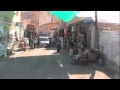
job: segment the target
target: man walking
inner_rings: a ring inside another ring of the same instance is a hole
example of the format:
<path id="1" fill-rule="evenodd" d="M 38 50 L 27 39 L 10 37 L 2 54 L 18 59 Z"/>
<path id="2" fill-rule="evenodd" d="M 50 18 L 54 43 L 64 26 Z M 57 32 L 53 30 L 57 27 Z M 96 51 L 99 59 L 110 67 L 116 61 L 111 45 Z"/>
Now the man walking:
<path id="1" fill-rule="evenodd" d="M 60 52 L 61 48 L 61 40 L 58 40 L 57 47 L 57 52 Z"/>

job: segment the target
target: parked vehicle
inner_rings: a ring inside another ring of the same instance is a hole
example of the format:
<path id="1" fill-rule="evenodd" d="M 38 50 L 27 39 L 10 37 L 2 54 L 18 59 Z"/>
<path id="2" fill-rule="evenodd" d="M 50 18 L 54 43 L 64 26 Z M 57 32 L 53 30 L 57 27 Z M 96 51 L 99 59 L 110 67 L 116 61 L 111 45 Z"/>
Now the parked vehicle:
<path id="1" fill-rule="evenodd" d="M 41 36 L 40 35 L 39 40 L 40 45 L 38 46 L 43 47 L 49 47 L 50 45 L 50 40 L 48 36 Z"/>

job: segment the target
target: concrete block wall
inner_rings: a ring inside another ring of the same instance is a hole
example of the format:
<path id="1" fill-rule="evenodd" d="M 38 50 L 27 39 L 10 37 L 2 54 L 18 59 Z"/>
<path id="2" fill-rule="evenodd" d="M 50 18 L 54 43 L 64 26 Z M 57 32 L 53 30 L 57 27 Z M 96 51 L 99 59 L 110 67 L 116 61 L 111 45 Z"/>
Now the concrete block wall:
<path id="1" fill-rule="evenodd" d="M 99 36 L 99 46 L 102 47 L 103 47 L 103 53 L 105 57 L 105 64 L 109 67 L 115 70 L 119 71 L 120 63 L 120 31 L 116 30 L 114 31 L 100 31 Z"/>

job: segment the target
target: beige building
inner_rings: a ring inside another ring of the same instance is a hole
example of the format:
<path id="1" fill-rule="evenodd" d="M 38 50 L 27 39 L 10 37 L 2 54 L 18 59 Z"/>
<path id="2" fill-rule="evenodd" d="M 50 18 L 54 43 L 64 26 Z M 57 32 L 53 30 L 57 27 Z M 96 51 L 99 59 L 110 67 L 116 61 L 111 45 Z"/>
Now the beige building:
<path id="1" fill-rule="evenodd" d="M 21 22 L 21 11 L 0 11 L 1 16 L 0 19 L 1 17 L 0 24 L 1 22 L 0 29 L 2 33 L 2 41 L 4 44 L 4 57 L 7 57 L 7 48 L 12 41 L 10 42 L 8 42 L 8 36 L 9 36 L 7 32 L 8 32 L 9 29 L 9 33 L 14 36 L 15 32 L 15 29 L 18 33 L 19 32 L 19 28 L 16 28 L 16 22 Z M 23 35 L 21 34 L 18 35 L 19 38 L 19 35 Z"/>

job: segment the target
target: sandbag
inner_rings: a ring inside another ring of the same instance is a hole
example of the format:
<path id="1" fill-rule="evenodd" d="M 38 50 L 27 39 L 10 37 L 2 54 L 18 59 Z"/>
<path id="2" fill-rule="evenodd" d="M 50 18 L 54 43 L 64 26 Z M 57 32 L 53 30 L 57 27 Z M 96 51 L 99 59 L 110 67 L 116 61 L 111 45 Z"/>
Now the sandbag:
<path id="1" fill-rule="evenodd" d="M 88 52 L 88 61 L 92 62 L 96 62 L 96 61 L 98 58 L 98 53 L 96 52 Z"/>

